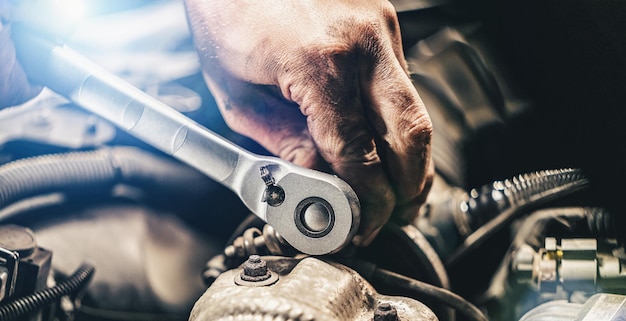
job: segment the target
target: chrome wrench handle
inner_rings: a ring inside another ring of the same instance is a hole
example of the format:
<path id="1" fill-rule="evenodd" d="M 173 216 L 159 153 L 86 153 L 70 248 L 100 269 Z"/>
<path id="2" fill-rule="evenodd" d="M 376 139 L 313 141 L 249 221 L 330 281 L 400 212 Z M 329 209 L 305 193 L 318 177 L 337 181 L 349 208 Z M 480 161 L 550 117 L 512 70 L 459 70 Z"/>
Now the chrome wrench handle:
<path id="1" fill-rule="evenodd" d="M 247 207 L 260 218 L 272 225 L 279 234 L 296 249 L 306 254 L 321 255 L 336 252 L 351 241 L 359 225 L 360 206 L 356 195 L 350 186 L 336 176 L 300 167 L 277 158 L 255 155 L 230 142 L 97 65 L 78 53 L 65 46 L 55 45 L 26 31 L 21 31 L 15 38 L 19 59 L 31 79 L 61 94 L 87 110 L 104 118 L 147 143 L 195 168 L 235 192 Z"/>

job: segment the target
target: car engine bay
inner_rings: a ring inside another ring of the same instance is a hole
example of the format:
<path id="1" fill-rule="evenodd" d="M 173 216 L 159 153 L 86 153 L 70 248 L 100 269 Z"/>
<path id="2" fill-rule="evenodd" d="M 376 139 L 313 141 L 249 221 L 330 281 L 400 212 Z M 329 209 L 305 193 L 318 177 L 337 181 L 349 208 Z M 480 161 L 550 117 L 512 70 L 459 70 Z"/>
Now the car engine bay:
<path id="1" fill-rule="evenodd" d="M 623 104 L 626 89 L 626 36 L 618 31 L 626 10 L 616 2 L 597 6 L 581 1 L 539 1 L 503 3 L 485 0 L 469 4 L 450 1 L 416 1 L 412 8 L 397 6 L 411 78 L 427 108 L 435 128 L 431 149 L 437 173 L 430 194 L 417 219 L 410 224 L 389 221 L 369 247 L 349 246 L 327 255 L 306 255 L 295 249 L 276 229 L 253 214 L 236 194 L 195 168 L 175 158 L 122 128 L 48 89 L 24 104 L 0 110 L 0 320 L 371 320 L 614 321 L 626 319 L 626 261 L 623 204 L 620 185 L 626 153 Z M 171 0 L 148 1 L 137 0 L 121 2 L 92 1 L 89 15 L 62 42 L 95 63 L 197 123 L 251 153 L 270 156 L 259 144 L 228 129 L 205 83 L 187 25 L 183 1 Z M 156 138 L 166 131 L 165 124 L 153 128 Z"/>

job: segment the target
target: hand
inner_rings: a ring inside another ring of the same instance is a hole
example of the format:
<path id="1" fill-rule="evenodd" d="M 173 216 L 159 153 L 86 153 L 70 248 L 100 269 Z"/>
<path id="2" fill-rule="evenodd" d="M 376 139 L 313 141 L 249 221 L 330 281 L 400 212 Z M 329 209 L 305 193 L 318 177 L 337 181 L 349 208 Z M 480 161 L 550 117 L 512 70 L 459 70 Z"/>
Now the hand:
<path id="1" fill-rule="evenodd" d="M 10 8 L 7 1 L 0 0 L 0 108 L 21 104 L 39 93 L 42 87 L 32 86 L 30 85 L 24 72 L 16 58 L 15 50 L 11 38 L 10 25 L 8 24 Z"/>
<path id="2" fill-rule="evenodd" d="M 431 121 L 408 75 L 402 49 L 399 25 L 394 7 L 388 1 L 322 0 L 278 1 L 270 0 L 186 0 L 188 16 L 202 64 L 205 78 L 227 123 L 232 129 L 256 140 L 271 152 L 284 159 L 306 167 L 331 170 L 351 185 L 359 197 L 362 206 L 361 225 L 354 244 L 368 245 L 380 228 L 393 215 L 408 222 L 414 218 L 428 191 L 433 172 L 430 155 Z"/>

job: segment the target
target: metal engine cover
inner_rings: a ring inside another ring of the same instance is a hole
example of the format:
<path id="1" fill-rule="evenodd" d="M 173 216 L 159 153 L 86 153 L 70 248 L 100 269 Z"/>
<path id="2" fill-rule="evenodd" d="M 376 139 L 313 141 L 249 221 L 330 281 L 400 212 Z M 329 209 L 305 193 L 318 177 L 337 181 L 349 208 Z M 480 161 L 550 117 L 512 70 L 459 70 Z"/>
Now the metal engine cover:
<path id="1" fill-rule="evenodd" d="M 278 274 L 278 281 L 272 284 L 263 286 L 245 285 L 237 285 L 235 281 L 243 271 L 241 267 L 223 273 L 202 296 L 195 304 L 190 316 L 189 321 L 210 320 L 277 320 L 310 321 L 317 320 L 340 321 L 371 321 L 378 305 L 382 303 L 388 303 L 396 309 L 400 320 L 437 320 L 435 314 L 422 303 L 409 298 L 380 295 L 356 272 L 340 264 L 327 262 L 311 257 L 301 258 L 263 257 L 272 273 Z"/>

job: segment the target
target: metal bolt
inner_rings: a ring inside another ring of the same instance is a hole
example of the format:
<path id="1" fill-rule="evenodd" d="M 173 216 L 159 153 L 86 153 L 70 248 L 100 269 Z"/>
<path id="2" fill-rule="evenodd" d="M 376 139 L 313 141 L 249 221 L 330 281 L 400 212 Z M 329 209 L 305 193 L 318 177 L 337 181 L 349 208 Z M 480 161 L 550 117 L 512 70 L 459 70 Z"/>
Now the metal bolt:
<path id="1" fill-rule="evenodd" d="M 262 201 L 267 202 L 269 206 L 275 207 L 279 206 L 284 202 L 285 198 L 285 193 L 282 187 L 278 186 L 270 171 L 268 167 L 262 166 L 260 169 L 260 175 L 266 186 L 266 189 L 263 196 Z"/>
<path id="2" fill-rule="evenodd" d="M 263 260 L 257 255 L 250 255 L 248 259 L 243 266 L 243 271 L 241 274 L 241 279 L 246 281 L 255 282 L 267 280 L 271 277 L 271 273 L 267 267 L 267 263 Z"/>
<path id="3" fill-rule="evenodd" d="M 399 316 L 398 318 L 397 310 L 390 304 L 386 302 L 378 304 L 376 311 L 374 312 L 374 316 L 373 320 L 376 321 L 400 321 Z"/>
<path id="4" fill-rule="evenodd" d="M 268 203 L 268 205 L 275 207 L 279 206 L 284 202 L 285 198 L 285 192 L 283 188 L 277 185 L 269 185 L 271 186 L 267 186 L 263 196 L 262 201 Z"/>

